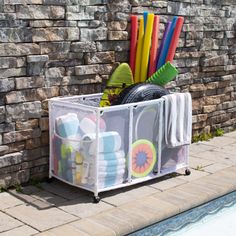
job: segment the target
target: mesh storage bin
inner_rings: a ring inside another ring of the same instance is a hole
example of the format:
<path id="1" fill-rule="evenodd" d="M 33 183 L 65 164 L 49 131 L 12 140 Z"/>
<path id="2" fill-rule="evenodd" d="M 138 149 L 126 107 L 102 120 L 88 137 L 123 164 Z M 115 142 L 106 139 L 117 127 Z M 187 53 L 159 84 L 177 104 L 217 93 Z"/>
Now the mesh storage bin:
<path id="1" fill-rule="evenodd" d="M 164 102 L 163 98 L 154 100 L 136 103 L 106 107 L 98 107 L 101 94 L 93 94 L 91 95 L 86 95 L 51 99 L 49 103 L 50 135 L 50 175 L 70 184 L 93 192 L 97 200 L 99 192 L 105 191 L 130 185 L 158 177 L 175 171 L 180 168 L 187 168 L 188 162 L 188 144 L 174 148 L 170 148 L 165 145 L 163 123 L 163 112 Z"/>

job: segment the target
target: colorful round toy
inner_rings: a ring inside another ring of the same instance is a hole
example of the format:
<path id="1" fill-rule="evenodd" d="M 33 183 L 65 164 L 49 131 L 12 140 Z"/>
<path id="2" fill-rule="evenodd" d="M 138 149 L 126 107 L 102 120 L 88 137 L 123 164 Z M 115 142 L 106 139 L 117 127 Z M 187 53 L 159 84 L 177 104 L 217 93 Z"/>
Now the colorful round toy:
<path id="1" fill-rule="evenodd" d="M 140 139 L 138 140 L 132 144 L 132 176 L 137 177 L 144 177 L 146 176 L 152 171 L 156 161 L 156 151 L 154 145 L 149 141 L 145 139 Z"/>

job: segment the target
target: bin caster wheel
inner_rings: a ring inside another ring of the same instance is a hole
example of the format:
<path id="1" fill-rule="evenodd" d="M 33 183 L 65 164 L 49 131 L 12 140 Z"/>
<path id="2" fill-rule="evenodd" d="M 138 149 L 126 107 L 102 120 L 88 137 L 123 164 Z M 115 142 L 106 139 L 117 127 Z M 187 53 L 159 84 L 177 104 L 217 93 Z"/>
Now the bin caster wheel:
<path id="1" fill-rule="evenodd" d="M 185 170 L 185 175 L 187 176 L 191 174 L 191 171 L 188 169 Z"/>
<path id="2" fill-rule="evenodd" d="M 99 203 L 100 201 L 100 197 L 98 196 L 94 196 L 93 199 L 93 203 Z"/>
<path id="3" fill-rule="evenodd" d="M 46 181 L 48 183 L 52 183 L 53 182 L 53 178 L 51 177 L 49 178 L 47 178 Z"/>

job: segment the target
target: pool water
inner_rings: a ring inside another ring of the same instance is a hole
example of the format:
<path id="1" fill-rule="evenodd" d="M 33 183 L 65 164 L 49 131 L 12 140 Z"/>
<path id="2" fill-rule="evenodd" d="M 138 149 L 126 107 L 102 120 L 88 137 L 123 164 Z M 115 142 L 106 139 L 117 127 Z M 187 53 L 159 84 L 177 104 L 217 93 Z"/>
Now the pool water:
<path id="1" fill-rule="evenodd" d="M 133 233 L 129 235 L 131 236 L 187 236 L 211 235 L 218 236 L 236 236 L 236 191 L 214 200 L 210 202 L 168 219 Z"/>
<path id="2" fill-rule="evenodd" d="M 235 205 L 230 207 L 231 208 L 225 208 L 221 210 L 217 213 L 212 215 L 208 215 L 202 219 L 195 223 L 189 225 L 174 233 L 169 233 L 165 235 L 185 236 L 183 235 L 193 236 L 206 235 L 206 233 L 209 235 L 220 236 L 224 235 L 225 236 L 235 236 L 236 234 L 236 203 Z"/>

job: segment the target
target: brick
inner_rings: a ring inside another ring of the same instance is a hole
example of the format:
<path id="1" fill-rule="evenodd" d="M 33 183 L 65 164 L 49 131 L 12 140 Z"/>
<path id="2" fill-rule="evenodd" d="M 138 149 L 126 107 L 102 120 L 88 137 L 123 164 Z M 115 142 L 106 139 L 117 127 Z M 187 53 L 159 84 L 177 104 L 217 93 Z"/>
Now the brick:
<path id="1" fill-rule="evenodd" d="M 0 92 L 7 92 L 13 90 L 15 86 L 14 79 L 0 79 Z"/>
<path id="2" fill-rule="evenodd" d="M 0 68 L 3 69 L 18 67 L 25 67 L 26 63 L 26 61 L 24 57 L 0 57 Z"/>
<path id="3" fill-rule="evenodd" d="M 14 121 L 20 120 L 18 119 L 26 120 L 34 118 L 40 118 L 41 116 L 42 109 L 41 104 L 41 102 L 37 101 L 33 102 L 29 102 L 18 104 L 10 105 L 6 105 L 6 111 L 7 119 L 5 119 L 9 122 Z"/>
<path id="4" fill-rule="evenodd" d="M 30 119 L 26 121 L 16 121 L 16 130 L 20 130 L 33 129 L 38 127 L 39 125 L 38 119 Z"/>
<path id="5" fill-rule="evenodd" d="M 96 47 L 96 43 L 94 42 L 73 42 L 71 45 L 71 50 L 74 52 L 95 52 L 97 51 Z"/>
<path id="6" fill-rule="evenodd" d="M 3 136 L 3 143 L 5 144 L 9 143 L 22 141 L 25 140 L 32 138 L 36 138 L 41 136 L 41 131 L 40 129 L 36 129 L 32 130 L 33 129 L 29 129 L 27 130 L 17 131 L 13 131 L 8 133 L 4 133 Z"/>
<path id="7" fill-rule="evenodd" d="M 37 28 L 33 29 L 33 34 L 32 38 L 33 42 L 55 41 L 74 40 L 79 40 L 80 38 L 79 28 L 68 28 L 64 27 L 58 28 L 52 27 L 50 28 Z"/>
<path id="8" fill-rule="evenodd" d="M 7 43 L 16 42 L 31 42 L 32 40 L 32 29 L 30 28 L 25 27 L 23 28 L 3 28 L 1 29 L 0 42 Z"/>
<path id="9" fill-rule="evenodd" d="M 4 122 L 5 120 L 5 107 L 4 106 L 0 106 L 0 123 Z"/>
<path id="10" fill-rule="evenodd" d="M 128 32 L 124 31 L 109 31 L 108 34 L 108 40 L 128 40 Z"/>
<path id="11" fill-rule="evenodd" d="M 41 53 L 44 54 L 49 54 L 50 57 L 50 54 L 55 53 L 68 53 L 70 49 L 70 43 L 68 42 L 47 42 L 45 43 L 40 43 Z"/>
<path id="12" fill-rule="evenodd" d="M 34 54 L 38 54 L 40 53 L 40 49 L 39 45 L 32 43 L 22 43 L 18 44 L 10 43 L 3 43 L 1 44 L 0 45 L 0 55 L 3 56 L 10 56 L 8 55 L 15 56 L 22 56 Z"/>
<path id="13" fill-rule="evenodd" d="M 20 68 L 12 68 L 4 69 L 0 69 L 0 73 L 2 78 L 16 77 L 21 76 L 26 76 L 26 68 L 22 68 L 24 67 Z"/>
<path id="14" fill-rule="evenodd" d="M 0 168 L 3 168 L 4 167 L 18 164 L 22 162 L 22 153 L 18 152 L 19 153 L 13 153 L 4 155 L 0 157 Z"/>
<path id="15" fill-rule="evenodd" d="M 16 88 L 17 89 L 27 89 L 32 88 L 43 87 L 45 83 L 45 78 L 41 76 L 37 76 L 35 77 L 23 77 L 15 78 Z"/>
<path id="16" fill-rule="evenodd" d="M 40 129 L 43 131 L 49 130 L 49 119 L 46 117 L 44 117 L 39 120 Z"/>
<path id="17" fill-rule="evenodd" d="M 25 5 L 20 5 L 17 13 L 18 19 L 63 19 L 65 15 L 65 10 L 63 7 L 59 6 L 45 6 L 39 5 L 35 6 Z"/>
<path id="18" fill-rule="evenodd" d="M 106 28 L 90 29 L 82 28 L 81 30 L 80 39 L 82 42 L 93 41 L 106 40 L 107 38 L 107 30 Z"/>
<path id="19" fill-rule="evenodd" d="M 112 21 L 108 23 L 108 30 L 113 31 L 122 31 L 126 30 L 127 26 L 127 21 Z"/>
<path id="20" fill-rule="evenodd" d="M 49 59 L 48 55 L 30 55 L 32 56 L 27 56 L 27 62 L 30 63 L 45 62 L 49 60 Z"/>
<path id="21" fill-rule="evenodd" d="M 216 111 L 217 107 L 216 105 L 210 105 L 208 106 L 203 106 L 203 112 L 205 113 L 209 113 L 215 111 Z"/>
<path id="22" fill-rule="evenodd" d="M 114 52 L 109 52 L 109 51 L 107 52 L 103 52 L 91 53 L 87 53 L 85 57 L 85 63 L 88 64 L 97 64 L 114 63 L 115 61 L 115 56 Z"/>
<path id="23" fill-rule="evenodd" d="M 75 67 L 76 76 L 77 75 L 86 75 L 99 73 L 100 74 L 109 74 L 112 69 L 112 66 L 108 64 L 106 65 L 93 65 L 83 66 L 79 66 Z"/>

